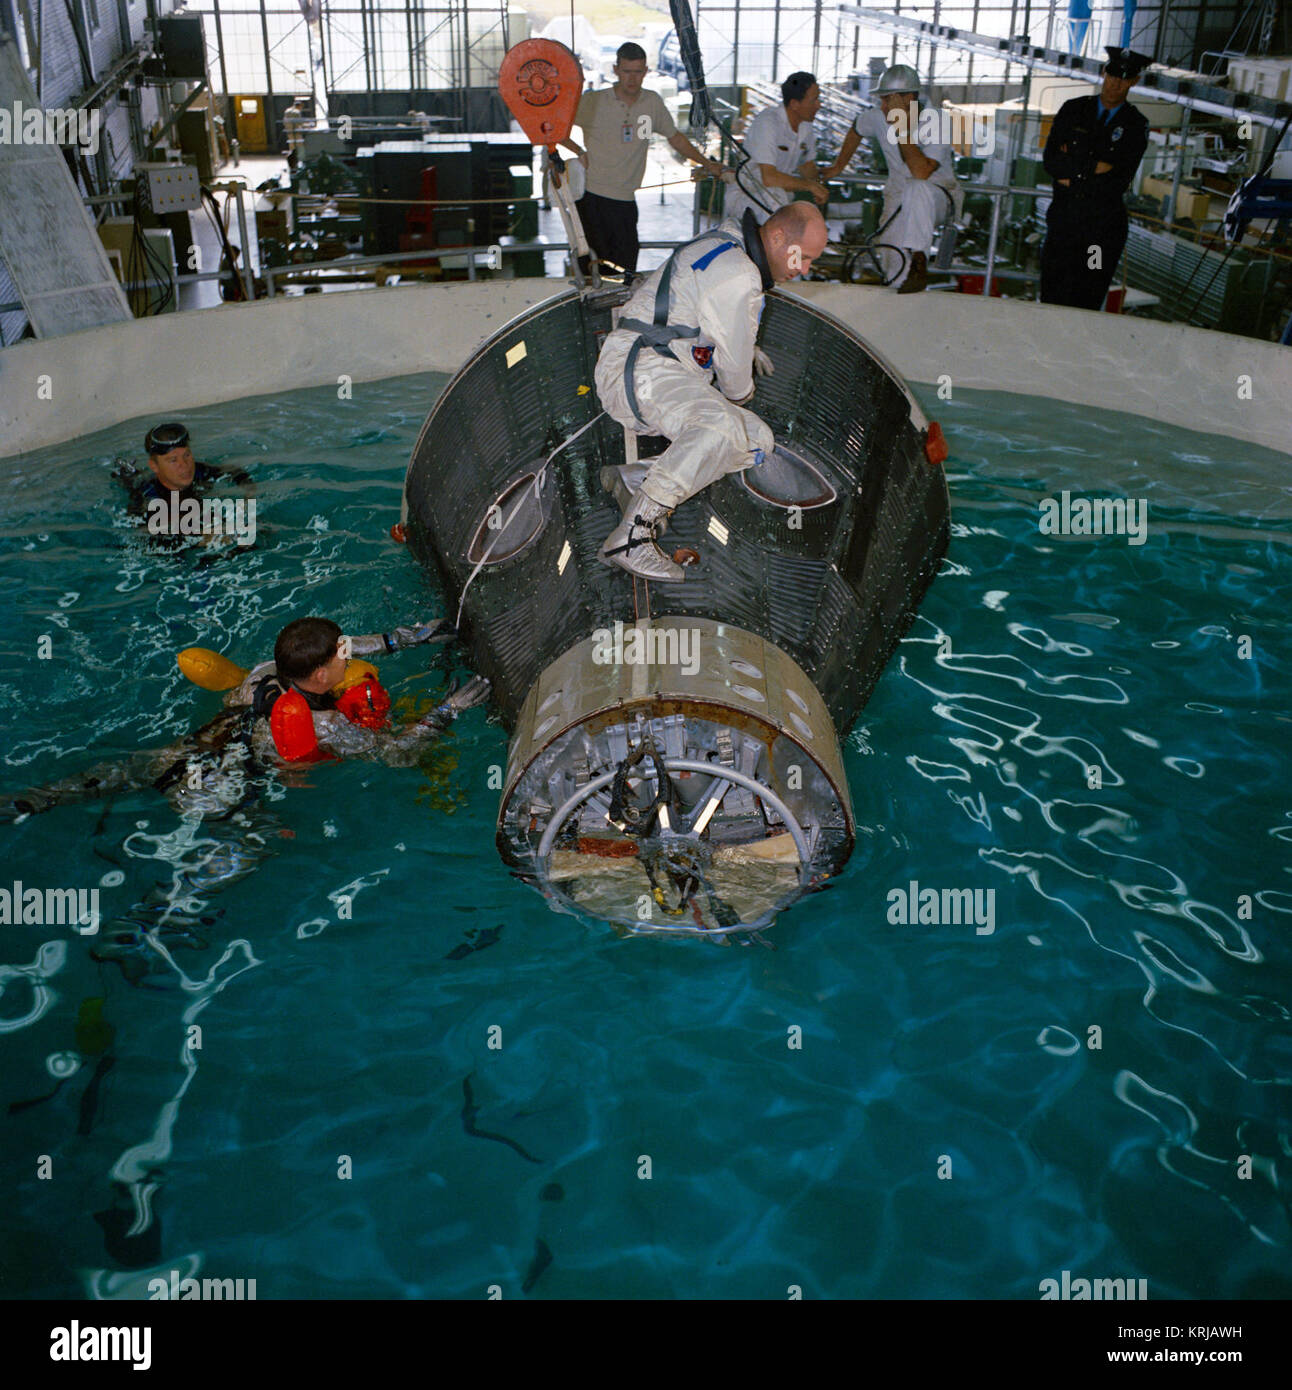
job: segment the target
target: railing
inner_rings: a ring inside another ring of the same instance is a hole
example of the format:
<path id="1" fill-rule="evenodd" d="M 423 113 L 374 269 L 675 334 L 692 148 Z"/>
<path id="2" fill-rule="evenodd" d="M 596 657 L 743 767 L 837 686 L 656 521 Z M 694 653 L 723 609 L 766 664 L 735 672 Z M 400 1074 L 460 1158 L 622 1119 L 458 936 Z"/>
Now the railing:
<path id="1" fill-rule="evenodd" d="M 517 244 L 467 247 L 445 247 L 377 255 L 340 257 L 331 261 L 280 265 L 261 270 L 270 298 L 278 293 L 278 282 L 288 276 L 298 279 L 307 277 L 326 284 L 329 278 L 343 284 L 340 274 L 327 275 L 327 271 L 346 272 L 357 269 L 407 263 L 466 259 L 467 278 L 473 282 L 477 277 L 477 265 L 494 270 L 500 269 L 501 258 L 509 255 L 571 251 L 569 243 L 531 242 Z M 936 268 L 952 274 L 984 274 L 983 296 L 989 296 L 992 278 L 1032 278 L 1020 272 L 997 272 L 995 266 L 998 249 L 1001 203 L 1005 197 L 1022 195 L 1034 198 L 1050 195 L 1050 189 L 1043 189 L 974 183 L 966 186 L 966 190 L 991 196 L 993 205 L 985 267 L 966 263 L 944 265 Z M 871 188 L 883 188 L 884 178 L 862 175 L 843 179 L 848 183 Z M 674 249 L 682 243 L 677 241 L 646 241 L 639 243 L 643 249 Z"/>
<path id="2" fill-rule="evenodd" d="M 291 263 L 264 268 L 261 272 L 270 299 L 281 293 L 281 282 L 289 277 L 296 283 L 343 284 L 348 281 L 368 281 L 369 275 L 349 273 L 377 267 L 430 262 L 465 262 L 468 280 L 476 281 L 478 268 L 500 270 L 503 258 L 514 254 L 569 253 L 572 249 L 568 243 L 539 240 L 505 245 L 440 247 L 373 255 L 345 255 L 329 261 Z M 1038 273 L 997 267 L 1002 202 L 1006 197 L 1051 197 L 1052 189 L 976 183 L 964 183 L 965 192 L 990 196 L 992 203 L 985 260 L 981 265 L 963 261 L 936 264 L 937 271 L 953 275 L 982 275 L 982 297 L 990 297 L 993 280 L 1035 280 Z M 244 263 L 236 269 L 177 275 L 175 284 L 184 285 L 214 280 L 242 281 L 247 291 L 251 270 Z M 834 180 L 873 190 L 883 189 L 886 180 L 881 176 L 863 173 Z M 641 248 L 672 250 L 683 243 L 677 240 L 641 241 Z M 102 202 L 124 201 L 119 195 L 104 195 L 93 201 Z M 22 304 L 0 305 L 0 312 L 22 310 Z M 700 219 L 697 197 L 696 230 Z M 252 300 L 248 292 L 244 302 Z"/>
<path id="3" fill-rule="evenodd" d="M 1002 200 L 1007 197 L 1023 195 L 1032 197 L 1051 196 L 1052 190 L 1048 188 L 1018 187 L 974 182 L 961 184 L 965 192 L 988 195 L 993 200 L 985 265 L 981 266 L 968 263 L 939 263 L 935 269 L 950 274 L 984 275 L 983 296 L 989 296 L 993 278 L 1037 278 L 1025 272 L 1011 271 L 997 272 L 995 266 L 998 244 Z M 858 176 L 843 176 L 831 182 L 844 182 L 872 189 L 883 189 L 886 184 L 886 177 L 862 174 Z"/>
<path id="4" fill-rule="evenodd" d="M 531 241 L 517 244 L 467 247 L 458 246 L 431 248 L 383 255 L 343 256 L 330 261 L 278 265 L 261 270 L 270 297 L 277 295 L 276 282 L 290 275 L 294 278 L 308 275 L 312 271 L 349 270 L 364 267 L 379 267 L 409 262 L 454 261 L 465 257 L 468 279 L 474 281 L 477 277 L 477 262 L 483 262 L 484 268 L 496 270 L 501 268 L 501 258 L 508 255 L 572 251 L 570 244 L 562 242 Z M 685 243 L 677 241 L 644 241 L 639 243 L 642 249 L 662 249 L 673 250 Z M 320 283 L 326 283 L 329 277 L 325 274 L 316 277 Z M 337 281 L 341 283 L 341 276 L 333 276 Z"/>

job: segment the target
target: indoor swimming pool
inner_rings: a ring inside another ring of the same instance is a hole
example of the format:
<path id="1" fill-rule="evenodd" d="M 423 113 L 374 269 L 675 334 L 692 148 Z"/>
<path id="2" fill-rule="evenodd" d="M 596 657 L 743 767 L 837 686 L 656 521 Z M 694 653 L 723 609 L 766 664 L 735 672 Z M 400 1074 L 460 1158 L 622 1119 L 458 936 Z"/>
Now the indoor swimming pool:
<path id="1" fill-rule="evenodd" d="M 0 927 L 5 1297 L 147 1297 L 156 1278 L 254 1279 L 257 1299 L 515 1297 L 835 1298 L 1035 1298 L 1047 1278 L 1144 1279 L 1150 1299 L 1290 1297 L 1287 1180 L 1292 1049 L 1288 778 L 1292 496 L 1285 454 L 1134 417 L 1027 397 L 914 388 L 946 433 L 954 535 L 941 573 L 857 725 L 840 732 L 857 821 L 857 847 L 842 876 L 779 919 L 762 946 L 629 938 L 552 912 L 500 863 L 493 837 L 506 735 L 483 708 L 466 713 L 416 768 L 326 763 L 252 788 L 232 818 L 184 821 L 152 790 L 58 807 L 0 827 L 5 883 L 97 887 L 103 920 L 96 935 L 13 923 Z M 390 535 L 413 442 L 446 376 L 424 375 L 233 401 L 184 412 L 198 459 L 248 469 L 257 483 L 257 544 L 244 550 L 158 550 L 126 515 L 113 460 L 139 454 L 148 416 L 10 461 L 0 507 L 0 592 L 4 600 L 0 790 L 5 796 L 177 738 L 215 715 L 220 700 L 180 675 L 176 652 L 203 645 L 250 667 L 290 619 L 316 613 L 360 634 L 445 613 L 443 594 Z M 464 670 L 460 648 L 403 651 L 378 663 L 400 713 L 422 713 Z M 1046 535 L 1043 503 L 1105 496 L 1143 502 L 1144 534 Z M 945 891 L 973 893 L 973 919 L 940 920 Z"/>

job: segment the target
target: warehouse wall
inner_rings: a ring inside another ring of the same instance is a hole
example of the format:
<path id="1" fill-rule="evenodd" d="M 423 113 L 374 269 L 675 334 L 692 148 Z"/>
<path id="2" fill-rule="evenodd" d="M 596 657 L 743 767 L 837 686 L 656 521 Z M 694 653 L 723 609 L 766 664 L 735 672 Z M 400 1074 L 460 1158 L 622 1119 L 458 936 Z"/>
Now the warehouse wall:
<path id="1" fill-rule="evenodd" d="M 93 24 L 84 0 L 70 0 L 85 26 L 89 64 L 88 77 L 67 4 L 43 0 L 43 50 L 38 95 L 45 109 L 70 107 L 115 65 L 118 59 L 144 38 L 147 7 L 143 0 L 95 0 L 99 24 Z M 129 174 L 134 165 L 128 108 L 113 96 L 101 113 L 101 142 L 109 178 L 119 179 Z M 20 312 L 0 313 L 0 343 L 11 343 L 23 332 L 27 318 Z M 157 119 L 160 104 L 154 89 L 142 90 L 141 115 L 145 128 Z M 16 17 L 20 26 L 26 17 L 31 34 L 37 32 L 38 12 L 33 0 L 17 0 Z M 18 291 L 0 260 L 0 303 L 17 302 Z M 182 0 L 157 0 L 157 14 L 167 14 L 181 7 Z M 91 161 L 92 176 L 99 178 L 99 168 Z M 83 192 L 90 192 L 78 174 L 77 181 Z"/>
<path id="2" fill-rule="evenodd" d="M 95 0 L 99 23 L 86 25 L 92 76 L 87 80 L 67 5 L 44 1 L 44 43 L 42 104 L 48 108 L 69 105 L 110 68 L 113 62 L 143 37 L 147 12 L 145 0 L 123 0 L 125 26 L 116 0 Z M 37 10 L 31 0 L 18 0 L 19 14 L 30 13 L 33 29 Z M 159 14 L 166 14 L 179 7 L 177 0 L 157 0 Z M 78 14 L 86 15 L 85 0 L 71 0 Z"/>

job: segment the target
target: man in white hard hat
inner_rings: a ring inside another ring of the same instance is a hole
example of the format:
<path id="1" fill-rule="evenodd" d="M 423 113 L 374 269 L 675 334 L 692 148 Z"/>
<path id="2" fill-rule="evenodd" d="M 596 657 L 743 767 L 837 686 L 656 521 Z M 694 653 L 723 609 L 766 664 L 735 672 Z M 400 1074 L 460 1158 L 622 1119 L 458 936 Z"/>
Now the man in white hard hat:
<path id="1" fill-rule="evenodd" d="M 821 105 L 819 85 L 812 73 L 794 72 L 781 84 L 782 105 L 765 108 L 752 119 L 742 142 L 747 160 L 736 168 L 733 182 L 727 184 L 723 216 L 740 221 L 746 210 L 752 210 L 758 224 L 765 223 L 773 213 L 790 202 L 798 192 L 809 192 L 818 205 L 824 206 L 829 197 L 816 166 L 816 136 L 813 121 Z"/>
<path id="2" fill-rule="evenodd" d="M 949 145 L 921 137 L 918 102 L 919 77 L 913 68 L 899 63 L 887 69 L 875 89 L 880 104 L 860 114 L 846 136 L 838 158 L 822 175 L 827 179 L 837 177 L 846 169 L 863 137 L 868 136 L 878 142 L 888 166 L 880 231 L 876 238 L 886 284 L 895 285 L 899 294 L 917 293 L 927 286 L 927 253 L 932 244 L 936 227 L 948 216 L 958 211 L 964 197 L 954 173 L 954 154 Z"/>
<path id="3" fill-rule="evenodd" d="M 681 581 L 685 573 L 655 542 L 672 510 L 723 475 L 757 465 L 776 447 L 772 429 L 744 405 L 754 394 L 754 373 L 769 374 L 772 363 L 755 344 L 766 290 L 806 272 L 825 249 L 828 231 L 817 207 L 800 200 L 779 210 L 760 227 L 751 211 L 738 224 L 730 219 L 679 249 L 639 285 L 601 349 L 594 377 L 600 402 L 609 415 L 634 433 L 666 436 L 672 443 L 641 475 L 621 467 L 623 518 L 600 548 L 601 559 L 647 579 Z"/>

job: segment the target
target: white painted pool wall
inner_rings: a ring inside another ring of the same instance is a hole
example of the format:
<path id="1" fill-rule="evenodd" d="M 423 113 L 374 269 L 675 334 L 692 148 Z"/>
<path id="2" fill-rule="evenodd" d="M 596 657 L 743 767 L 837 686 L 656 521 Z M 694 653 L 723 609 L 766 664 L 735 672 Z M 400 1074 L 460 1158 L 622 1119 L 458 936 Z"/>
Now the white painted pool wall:
<path id="1" fill-rule="evenodd" d="M 369 381 L 425 371 L 454 372 L 478 345 L 518 313 L 565 288 L 552 280 L 520 279 L 287 297 L 120 324 L 0 349 L 0 458 L 59 443 L 138 417 L 160 420 L 205 405 L 304 388 Z M 913 383 L 1004 391 L 1114 410 L 1292 453 L 1292 348 L 1173 324 L 1034 304 L 939 293 L 900 297 L 868 288 L 807 282 L 792 290 L 841 320 L 877 348 Z"/>

